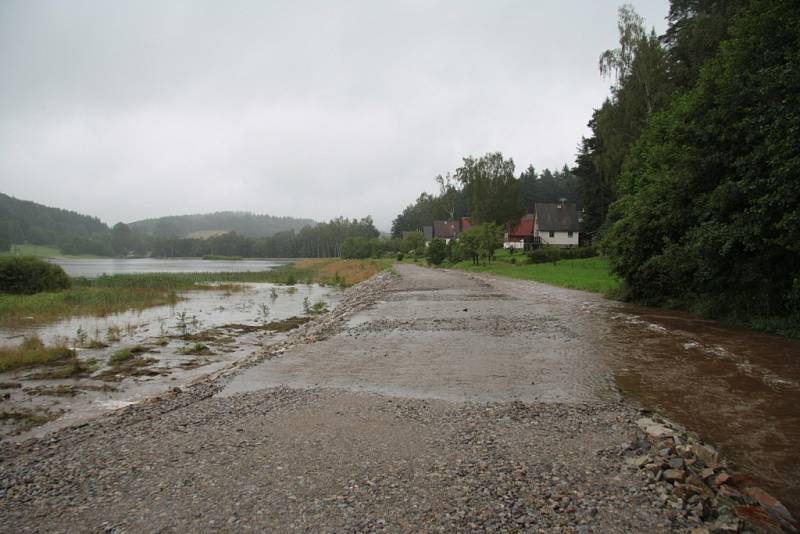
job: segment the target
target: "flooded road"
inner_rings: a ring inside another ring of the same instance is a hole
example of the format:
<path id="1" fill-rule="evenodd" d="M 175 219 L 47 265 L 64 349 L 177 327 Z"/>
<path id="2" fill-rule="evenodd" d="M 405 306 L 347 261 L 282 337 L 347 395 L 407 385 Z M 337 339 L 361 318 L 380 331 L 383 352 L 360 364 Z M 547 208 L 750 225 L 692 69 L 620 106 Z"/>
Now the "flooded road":
<path id="1" fill-rule="evenodd" d="M 612 401 L 621 389 L 624 395 L 666 416 L 718 446 L 735 469 L 750 474 L 800 516 L 800 342 L 726 326 L 679 313 L 633 306 L 604 299 L 594 294 L 523 281 L 400 265 L 396 268 L 402 276 L 375 307 L 351 318 L 344 332 L 324 342 L 296 347 L 280 358 L 264 362 L 236 376 L 222 393 L 223 397 L 282 385 L 297 388 L 324 387 L 420 399 L 440 399 L 445 401 L 587 403 Z"/>
<path id="2" fill-rule="evenodd" d="M 645 406 L 667 416 L 720 447 L 724 456 L 738 469 L 755 477 L 759 484 L 769 489 L 784 502 L 796 516 L 800 514 L 800 342 L 702 319 L 684 313 L 641 307 L 607 300 L 592 294 L 534 283 L 495 278 L 482 277 L 496 287 L 524 299 L 549 306 L 555 316 L 563 318 L 575 335 L 570 348 L 586 363 L 601 361 L 611 370 L 619 389 Z"/>

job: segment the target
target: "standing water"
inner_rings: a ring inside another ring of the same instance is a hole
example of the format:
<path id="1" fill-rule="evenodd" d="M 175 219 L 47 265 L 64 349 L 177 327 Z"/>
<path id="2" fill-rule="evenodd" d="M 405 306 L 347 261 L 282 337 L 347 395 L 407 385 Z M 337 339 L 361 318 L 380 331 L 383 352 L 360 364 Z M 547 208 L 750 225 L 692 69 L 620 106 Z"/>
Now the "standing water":
<path id="1" fill-rule="evenodd" d="M 283 286 L 266 283 L 247 283 L 219 288 L 184 292 L 175 304 L 122 312 L 101 317 L 77 316 L 48 323 L 31 323 L 0 328 L 0 345 L 17 345 L 27 338 L 37 337 L 48 345 L 60 344 L 75 348 L 80 366 L 75 372 L 65 365 L 20 369 L 0 373 L 0 394 L 3 417 L 0 421 L 0 437 L 17 440 L 43 435 L 55 429 L 88 420 L 107 411 L 134 403 L 221 370 L 285 337 L 287 331 L 310 319 L 314 314 L 333 307 L 339 300 L 339 290 L 314 284 Z M 289 262 L 268 260 L 238 261 L 169 260 L 57 260 L 73 276 L 95 277 L 105 274 L 156 272 L 263 271 Z"/>
<path id="2" fill-rule="evenodd" d="M 138 259 L 82 259 L 52 258 L 47 261 L 60 265 L 70 277 L 80 277 L 95 278 L 104 274 L 165 273 L 230 272 L 266 271 L 296 261 L 289 259 L 258 259 L 236 260 L 205 260 L 193 258 L 163 259 L 146 258 Z"/>

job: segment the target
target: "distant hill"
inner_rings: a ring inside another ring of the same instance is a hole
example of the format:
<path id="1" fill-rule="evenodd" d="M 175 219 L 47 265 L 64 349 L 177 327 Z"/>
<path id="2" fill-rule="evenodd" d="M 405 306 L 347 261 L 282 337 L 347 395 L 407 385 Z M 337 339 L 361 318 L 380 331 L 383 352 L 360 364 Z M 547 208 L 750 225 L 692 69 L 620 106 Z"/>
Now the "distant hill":
<path id="1" fill-rule="evenodd" d="M 232 232 L 249 237 L 264 237 L 273 235 L 279 232 L 291 230 L 299 231 L 306 226 L 316 226 L 316 222 L 310 219 L 302 219 L 290 217 L 277 217 L 269 215 L 259 215 L 247 212 L 227 212 L 163 217 L 138 221 L 129 224 L 130 229 L 140 233 L 160 237 L 209 237 L 219 233 Z"/>
<path id="2" fill-rule="evenodd" d="M 30 201 L 22 200 L 0 193 L 0 250 L 6 250 L 11 243 L 19 244 L 28 243 L 38 245 L 48 245 L 57 247 L 66 253 L 87 253 L 106 255 L 111 253 L 108 244 L 110 233 L 109 227 L 97 218 L 72 211 L 50 207 Z"/>

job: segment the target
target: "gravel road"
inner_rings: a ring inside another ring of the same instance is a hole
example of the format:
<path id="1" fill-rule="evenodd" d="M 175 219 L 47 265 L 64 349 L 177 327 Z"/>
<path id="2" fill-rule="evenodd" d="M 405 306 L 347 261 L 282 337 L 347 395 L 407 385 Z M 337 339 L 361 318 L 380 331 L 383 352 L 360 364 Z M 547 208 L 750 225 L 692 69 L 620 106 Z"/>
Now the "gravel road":
<path id="1" fill-rule="evenodd" d="M 337 310 L 306 328 L 282 349 L 232 373 L 118 412 L 78 428 L 64 429 L 37 441 L 0 447 L 0 532 L 52 531 L 56 532 L 319 531 L 447 531 L 657 532 L 689 529 L 690 525 L 668 496 L 658 493 L 623 455 L 637 439 L 637 410 L 620 400 L 602 362 L 570 347 L 580 333 L 567 308 L 546 297 L 547 286 L 519 282 L 509 285 L 458 273 L 400 264 L 397 277 L 385 275 L 352 289 Z"/>

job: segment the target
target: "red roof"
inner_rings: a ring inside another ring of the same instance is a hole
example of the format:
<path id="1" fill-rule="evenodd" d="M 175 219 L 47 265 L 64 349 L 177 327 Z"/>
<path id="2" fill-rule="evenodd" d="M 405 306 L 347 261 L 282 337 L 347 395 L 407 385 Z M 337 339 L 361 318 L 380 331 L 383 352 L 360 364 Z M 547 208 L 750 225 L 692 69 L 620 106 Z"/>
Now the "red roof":
<path id="1" fill-rule="evenodd" d="M 528 214 L 521 218 L 518 224 L 514 227 L 509 229 L 508 233 L 510 238 L 518 237 L 517 238 L 532 236 L 534 232 L 534 214 Z"/>
<path id="2" fill-rule="evenodd" d="M 433 220 L 433 237 L 447 239 L 456 237 L 458 233 L 458 224 L 454 221 L 445 221 Z"/>

